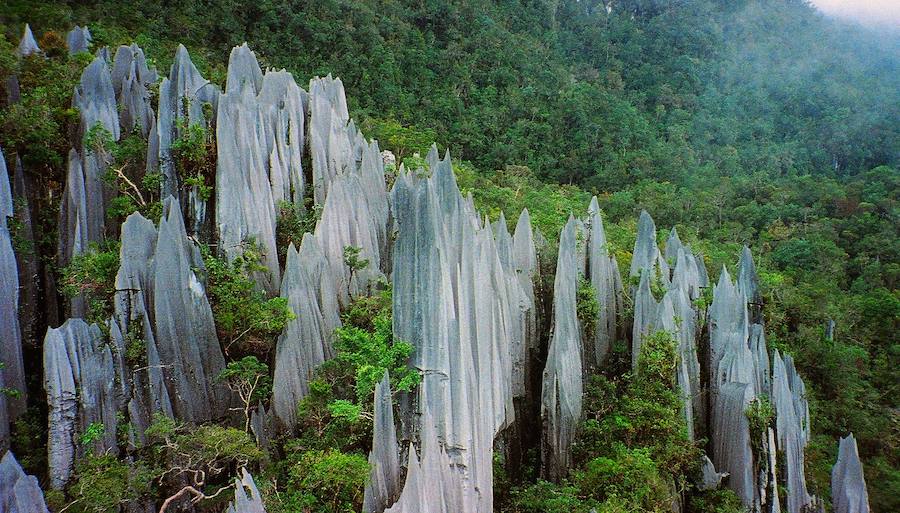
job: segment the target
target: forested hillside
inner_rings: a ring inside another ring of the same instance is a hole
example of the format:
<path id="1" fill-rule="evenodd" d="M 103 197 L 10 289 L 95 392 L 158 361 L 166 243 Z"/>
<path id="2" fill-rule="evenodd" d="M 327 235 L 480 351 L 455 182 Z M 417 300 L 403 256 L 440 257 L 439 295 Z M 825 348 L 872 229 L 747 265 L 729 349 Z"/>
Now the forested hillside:
<path id="1" fill-rule="evenodd" d="M 451 152 L 458 186 L 491 221 L 510 220 L 527 207 L 532 225 L 549 241 L 541 260 L 543 292 L 553 291 L 559 238 L 569 215 L 583 216 L 594 195 L 602 212 L 609 253 L 628 271 L 642 209 L 654 217 L 662 244 L 671 227 L 703 260 L 714 284 L 724 267 L 735 277 L 742 245 L 750 246 L 758 273 L 768 347 L 791 355 L 806 384 L 812 434 L 804 459 L 810 493 L 829 499 L 838 438 L 855 434 L 874 512 L 900 511 L 900 96 L 900 36 L 873 32 L 827 19 L 802 0 L 498 0 L 260 0 L 252 2 L 38 2 L 10 0 L 0 6 L 0 76 L 18 79 L 1 83 L 0 144 L 11 174 L 18 157 L 28 185 L 44 192 L 32 198 L 29 241 L 20 218 L 11 218 L 12 245 L 48 274 L 36 297 L 19 297 L 32 322 L 24 323 L 29 409 L 13 429 L 11 447 L 28 473 L 46 479 L 46 404 L 42 404 L 41 344 L 46 328 L 60 325 L 71 302 L 89 295 L 84 317 L 108 318 L 119 259 L 118 224 L 135 210 L 155 222 L 172 214 L 150 172 L 137 185 L 110 178 L 121 191 L 139 191 L 108 209 L 110 239 L 71 263 L 58 261 L 60 205 L 73 140 L 104 150 L 128 177 L 147 167 L 147 134 L 123 132 L 117 143 L 99 131 L 80 134 L 71 95 L 92 55 L 68 54 L 64 35 L 76 24 L 90 27 L 91 51 L 136 42 L 161 76 L 167 76 L 182 43 L 202 76 L 225 90 L 231 49 L 247 41 L 262 68 L 287 69 L 302 87 L 313 77 L 332 74 L 342 80 L 351 119 L 409 170 L 432 165 L 424 158 L 432 142 Z M 343 257 L 349 272 L 335 359 L 324 364 L 298 411 L 299 436 L 274 442 L 271 455 L 240 437 L 243 431 L 211 424 L 199 436 L 181 424 L 155 418 L 148 436 L 158 449 L 129 474 L 122 464 L 92 457 L 54 505 L 56 511 L 82 496 L 69 511 L 117 511 L 120 504 L 89 497 L 85 490 L 105 483 L 88 480 L 92 473 L 124 486 L 134 498 L 175 484 L 141 481 L 184 447 L 224 443 L 234 454 L 210 467 L 257 466 L 272 484 L 266 511 L 340 511 L 360 506 L 373 425 L 372 392 L 386 370 L 392 390 L 413 390 L 419 377 L 403 365 L 413 350 L 391 334 L 391 290 L 359 299 L 348 284 L 370 264 L 352 251 Z M 585 410 L 598 422 L 585 426 L 572 480 L 555 485 L 542 481 L 536 445 L 516 463 L 495 458 L 494 505 L 499 512 L 663 510 L 672 482 L 695 472 L 696 454 L 706 443 L 683 440 L 675 393 L 630 371 L 627 331 L 613 347 L 610 365 L 585 387 Z M 274 374 L 275 340 L 299 313 L 273 290 L 256 290 L 261 260 L 252 249 L 234 261 L 206 247 L 203 256 L 217 337 L 222 341 L 233 384 L 248 376 Z M 174 141 L 173 156 L 195 194 L 216 197 L 216 135 L 209 125 Z M 308 206 L 283 204 L 278 213 L 278 264 L 285 268 L 322 214 L 319 198 L 307 197 Z M 690 494 L 687 511 L 735 511 L 733 496 Z M 34 31 L 42 58 L 20 57 L 15 53 L 27 22 Z M 655 340 L 643 366 L 665 376 L 666 345 Z M 266 387 L 249 392 L 242 417 L 271 394 Z M 639 417 L 654 419 L 660 430 L 622 424 Z M 537 361 L 544 365 L 550 333 L 548 319 Z M 161 97 L 158 83 L 147 88 L 155 106 Z M 597 440 L 616 440 L 615 449 L 597 449 Z"/>

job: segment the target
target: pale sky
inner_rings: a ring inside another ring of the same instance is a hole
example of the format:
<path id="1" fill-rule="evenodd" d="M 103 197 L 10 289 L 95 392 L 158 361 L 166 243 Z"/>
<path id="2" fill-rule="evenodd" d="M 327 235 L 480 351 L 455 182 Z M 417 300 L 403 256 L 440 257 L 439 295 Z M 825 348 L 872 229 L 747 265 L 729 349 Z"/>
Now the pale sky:
<path id="1" fill-rule="evenodd" d="M 824 13 L 832 16 L 856 21 L 868 25 L 874 25 L 896 29 L 900 28 L 900 0 L 810 0 L 812 4 Z"/>

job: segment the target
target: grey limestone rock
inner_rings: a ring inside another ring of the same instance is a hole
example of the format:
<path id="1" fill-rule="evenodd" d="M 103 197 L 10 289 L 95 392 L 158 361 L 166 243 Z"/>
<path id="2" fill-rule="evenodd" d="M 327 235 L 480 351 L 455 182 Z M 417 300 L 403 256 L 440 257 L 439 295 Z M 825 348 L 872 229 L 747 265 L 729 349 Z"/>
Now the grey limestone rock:
<path id="1" fill-rule="evenodd" d="M 88 51 L 92 40 L 91 34 L 87 26 L 82 27 L 77 25 L 68 32 L 66 40 L 68 49 L 70 55 Z"/>
<path id="2" fill-rule="evenodd" d="M 149 87 L 157 81 L 156 71 L 148 68 L 142 49 L 135 44 L 129 46 L 120 46 L 115 53 L 111 75 L 111 79 L 119 108 L 119 123 L 124 134 L 135 130 L 140 133 L 142 137 L 148 138 L 152 129 L 156 124 L 156 119 L 151 105 Z"/>
<path id="3" fill-rule="evenodd" d="M 24 30 L 23 35 L 17 48 L 17 54 L 22 57 L 26 57 L 35 54 L 39 54 L 41 51 L 37 44 L 29 24 L 26 23 Z"/>
<path id="4" fill-rule="evenodd" d="M 699 489 L 704 491 L 717 489 L 720 485 L 723 479 L 729 475 L 726 473 L 719 473 L 717 472 L 713 463 L 705 454 L 702 458 L 701 468 L 702 472 L 702 478 L 699 484 Z"/>
<path id="5" fill-rule="evenodd" d="M 329 75 L 325 78 L 315 77 L 310 81 L 309 96 L 310 125 L 309 130 L 314 196 L 316 204 L 323 204 L 327 196 L 331 181 L 338 175 L 348 171 L 351 167 L 352 146 L 347 126 L 350 120 L 343 85 L 339 78 L 335 79 Z"/>
<path id="6" fill-rule="evenodd" d="M 870 510 L 866 485 L 862 465 L 859 456 L 856 441 L 851 432 L 847 437 L 840 439 L 838 457 L 832 470 L 831 487 L 832 505 L 834 513 L 868 513 Z"/>
<path id="7" fill-rule="evenodd" d="M 755 264 L 749 247 L 744 246 L 741 253 L 738 266 L 739 270 L 737 279 L 738 287 L 744 295 L 748 303 L 748 308 L 750 316 L 750 322 L 755 323 L 762 323 L 762 298 Z"/>
<path id="8" fill-rule="evenodd" d="M 7 513 L 49 513 L 38 480 L 35 476 L 27 475 L 17 461 L 12 452 L 7 452 L 0 460 L 0 511 Z"/>
<path id="9" fill-rule="evenodd" d="M 588 211 L 588 220 L 586 224 L 588 243 L 587 277 L 591 282 L 599 307 L 594 339 L 588 353 L 594 357 L 588 359 L 589 365 L 597 367 L 601 366 L 605 360 L 616 337 L 618 313 L 617 283 L 622 281 L 610 255 L 597 198 L 593 196 Z"/>
<path id="10" fill-rule="evenodd" d="M 375 394 L 373 441 L 373 448 L 369 455 L 370 479 L 366 484 L 363 505 L 363 512 L 368 513 L 380 513 L 393 504 L 399 497 L 401 492 L 399 450 L 393 413 L 393 404 L 388 375 L 386 371 L 381 381 L 376 385 Z"/>
<path id="11" fill-rule="evenodd" d="M 772 401 L 776 414 L 776 430 L 779 449 L 784 452 L 787 478 L 787 512 L 792 513 L 801 513 L 812 500 L 807 491 L 804 466 L 804 451 L 809 439 L 809 415 L 802 382 L 797 374 L 789 354 L 783 359 L 776 349 L 773 358 Z"/>
<path id="12" fill-rule="evenodd" d="M 558 480 L 566 476 L 571 465 L 571 448 L 582 413 L 582 383 L 583 379 L 581 333 L 576 311 L 576 292 L 578 285 L 578 265 L 576 253 L 575 219 L 571 217 L 560 235 L 559 252 L 554 290 L 554 308 L 553 331 L 543 378 L 541 409 L 543 427 L 542 448 L 542 470 L 547 478 Z"/>
<path id="13" fill-rule="evenodd" d="M 328 264 L 315 236 L 308 233 L 304 235 L 299 253 L 292 245 L 288 247 L 285 274 L 282 283 L 282 297 L 288 298 L 289 306 L 297 315 L 290 321 L 277 342 L 272 401 L 274 414 L 282 426 L 291 429 L 295 426 L 297 405 L 308 393 L 308 383 L 315 369 L 326 360 L 334 356 L 332 337 L 334 330 L 341 325 L 335 285 L 332 280 Z"/>
<path id="14" fill-rule="evenodd" d="M 716 469 L 729 473 L 728 486 L 737 494 L 745 506 L 749 507 L 758 502 L 753 465 L 753 456 L 750 443 L 749 423 L 744 413 L 754 397 L 753 387 L 745 383 L 730 382 L 720 386 L 713 416 L 713 460 Z"/>
<path id="15" fill-rule="evenodd" d="M 654 221 L 646 211 L 642 210 L 639 218 L 637 235 L 633 252 L 629 276 L 639 276 L 647 272 L 652 274 L 651 278 L 656 279 L 657 274 L 664 285 L 669 284 L 670 274 L 669 266 L 658 247 L 656 239 L 656 227 Z"/>
<path id="16" fill-rule="evenodd" d="M 3 153 L 0 149 L 0 334 L 0 364 L 0 381 L 3 386 L 19 391 L 20 395 L 16 397 L 0 394 L 0 448 L 9 435 L 8 428 L 9 424 L 25 411 L 26 390 L 21 333 L 18 314 L 19 302 L 19 279 L 17 263 L 7 219 L 14 216 L 12 190 Z"/>
<path id="17" fill-rule="evenodd" d="M 247 472 L 246 468 L 241 468 L 241 478 L 235 478 L 235 495 L 234 499 L 227 509 L 225 513 L 265 513 L 265 509 L 262 495 L 259 491 L 251 475 Z"/>
<path id="18" fill-rule="evenodd" d="M 60 327 L 48 329 L 44 342 L 44 382 L 49 408 L 48 462 L 51 485 L 54 489 L 62 489 L 68 481 L 72 473 L 75 459 L 82 456 L 85 449 L 78 440 L 93 423 L 104 424 L 104 434 L 89 448 L 94 452 L 100 454 L 110 451 L 116 452 L 116 415 L 121 398 L 115 383 L 117 377 L 112 353 L 96 323 L 90 326 L 81 319 L 70 319 Z"/>

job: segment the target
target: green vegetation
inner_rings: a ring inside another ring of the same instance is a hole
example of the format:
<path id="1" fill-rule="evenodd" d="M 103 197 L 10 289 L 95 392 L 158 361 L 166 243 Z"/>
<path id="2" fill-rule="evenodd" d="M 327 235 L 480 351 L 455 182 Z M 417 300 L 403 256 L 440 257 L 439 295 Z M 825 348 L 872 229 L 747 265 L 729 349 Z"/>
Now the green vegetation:
<path id="1" fill-rule="evenodd" d="M 103 324 L 112 312 L 115 289 L 115 279 L 119 266 L 119 241 L 110 240 L 100 244 L 92 243 L 86 252 L 74 256 L 69 264 L 61 270 L 60 283 L 63 294 L 71 299 L 82 295 L 84 299 L 87 310 L 85 317 L 87 321 Z"/>
<path id="2" fill-rule="evenodd" d="M 254 356 L 247 356 L 239 360 L 229 362 L 224 370 L 217 376 L 217 380 L 225 382 L 229 389 L 236 394 L 241 402 L 241 408 L 237 408 L 243 413 L 245 419 L 244 431 L 250 432 L 250 416 L 251 410 L 255 405 L 268 398 L 272 390 L 272 381 L 269 375 L 269 366 L 261 362 Z"/>
<path id="3" fill-rule="evenodd" d="M 276 225 L 276 243 L 279 253 L 279 261 L 284 267 L 288 246 L 293 243 L 299 250 L 304 233 L 314 233 L 316 224 L 321 216 L 323 205 L 316 205 L 310 197 L 305 204 L 305 208 L 301 211 L 300 206 L 288 201 L 281 201 L 278 205 L 278 217 Z"/>
<path id="4" fill-rule="evenodd" d="M 267 299 L 264 293 L 257 288 L 252 277 L 253 273 L 268 271 L 260 262 L 261 258 L 258 247 L 252 240 L 245 244 L 242 254 L 230 261 L 214 256 L 207 246 L 202 248 L 207 284 L 207 292 L 219 337 L 226 355 L 230 355 L 236 351 L 240 354 L 252 354 L 265 358 L 273 348 L 277 338 L 294 315 L 289 308 L 287 299 L 279 297 Z"/>
<path id="5" fill-rule="evenodd" d="M 180 118 L 178 122 L 179 135 L 172 141 L 171 150 L 177 172 L 185 188 L 195 187 L 197 195 L 201 200 L 206 201 L 211 198 L 215 181 L 216 161 L 216 146 L 214 130 L 208 129 L 205 123 L 188 123 L 186 118 Z M 208 119 L 212 114 L 212 109 L 210 104 L 204 102 L 203 109 L 204 114 Z"/>
<path id="6" fill-rule="evenodd" d="M 750 441 L 755 454 L 759 455 L 763 454 L 761 445 L 762 441 L 766 435 L 768 428 L 772 426 L 775 418 L 775 411 L 773 406 L 767 396 L 760 396 L 751 401 L 745 413 L 749 423 L 750 431 Z"/>
<path id="7" fill-rule="evenodd" d="M 584 340 L 588 341 L 593 339 L 596 331 L 596 326 L 600 310 L 600 306 L 597 300 L 595 291 L 590 281 L 582 278 L 579 282 L 578 288 L 576 292 L 576 312 L 582 328 Z"/>

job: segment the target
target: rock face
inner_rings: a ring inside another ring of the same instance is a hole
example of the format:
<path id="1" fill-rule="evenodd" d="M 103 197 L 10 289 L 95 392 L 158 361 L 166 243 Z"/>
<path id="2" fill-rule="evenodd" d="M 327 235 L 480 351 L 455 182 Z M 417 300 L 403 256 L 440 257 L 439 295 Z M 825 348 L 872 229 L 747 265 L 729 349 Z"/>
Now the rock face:
<path id="1" fill-rule="evenodd" d="M 256 282 L 269 293 L 277 293 L 281 280 L 275 241 L 278 204 L 285 201 L 293 202 L 297 210 L 302 209 L 304 186 L 301 158 L 304 145 L 304 122 L 303 93 L 289 73 L 270 71 L 263 76 L 254 54 L 245 44 L 232 50 L 225 93 L 220 100 L 217 122 L 216 224 L 222 251 L 230 260 L 242 254 L 251 238 L 259 246 L 267 272 L 257 274 Z"/>
<path id="2" fill-rule="evenodd" d="M 226 510 L 226 513 L 265 513 L 262 495 L 256 486 L 252 477 L 245 468 L 241 468 L 241 479 L 235 478 L 235 497 L 233 501 Z"/>
<path id="3" fill-rule="evenodd" d="M 12 452 L 7 452 L 0 460 L 0 511 L 11 513 L 49 513 L 37 478 L 26 474 L 15 458 Z"/>
<path id="4" fill-rule="evenodd" d="M 156 133 L 151 135 L 148 144 L 148 168 L 154 170 L 157 166 L 163 177 L 161 189 L 161 197 L 173 196 L 179 200 L 182 209 L 186 214 L 187 224 L 192 234 L 199 232 L 206 221 L 206 202 L 202 199 L 196 186 L 189 189 L 184 188 L 183 179 L 178 176 L 172 145 L 192 125 L 199 125 L 209 132 L 213 131 L 220 91 L 217 86 L 204 79 L 191 61 L 187 51 L 183 45 L 179 45 L 168 77 L 164 77 L 160 83 Z"/>
<path id="5" fill-rule="evenodd" d="M 541 404 L 541 415 L 543 426 L 542 449 L 542 472 L 547 478 L 558 480 L 566 475 L 571 465 L 571 448 L 582 413 L 582 400 L 583 380 L 581 331 L 576 308 L 576 294 L 579 277 L 579 264 L 576 253 L 576 221 L 571 216 L 560 236 L 559 251 L 554 289 L 553 332 L 544 371 Z"/>
<path id="6" fill-rule="evenodd" d="M 669 266 L 658 247 L 656 237 L 656 227 L 654 221 L 646 211 L 642 210 L 639 219 L 636 238 L 629 276 L 639 276 L 648 270 L 652 275 L 653 280 L 657 273 L 663 284 L 668 284 L 669 276 Z"/>
<path id="7" fill-rule="evenodd" d="M 336 293 L 327 262 L 314 235 L 306 233 L 299 252 L 292 245 L 288 248 L 286 268 L 282 286 L 281 296 L 288 299 L 291 310 L 298 313 L 288 324 L 277 343 L 272 402 L 275 415 L 283 427 L 291 429 L 295 426 L 297 405 L 308 393 L 308 383 L 315 369 L 326 360 L 334 356 L 332 337 L 334 330 L 341 325 Z"/>
<path id="8" fill-rule="evenodd" d="M 60 265 L 65 266 L 74 255 L 85 252 L 90 242 L 99 242 L 105 237 L 106 210 L 111 194 L 102 178 L 108 167 L 109 155 L 102 149 L 90 145 L 69 152 L 68 174 L 61 209 L 59 248 Z M 83 140 L 96 127 L 103 130 L 114 140 L 118 140 L 120 136 L 119 116 L 116 103 L 116 97 L 107 63 L 103 58 L 97 57 L 82 73 L 80 82 L 75 91 L 73 105 L 79 109 L 80 119 L 79 140 Z M 77 298 L 72 303 L 72 316 L 82 316 L 85 308 Z"/>
<path id="9" fill-rule="evenodd" d="M 331 182 L 334 178 L 350 169 L 352 164 L 349 160 L 352 153 L 351 135 L 347 129 L 349 115 L 343 85 L 340 79 L 334 79 L 329 75 L 324 78 L 317 77 L 311 80 L 309 91 L 310 128 L 309 127 L 314 195 L 316 204 L 323 204 L 328 194 Z"/>
<path id="10" fill-rule="evenodd" d="M 72 30 L 68 32 L 66 40 L 68 49 L 70 55 L 88 51 L 92 40 L 91 34 L 87 26 L 83 27 L 76 25 Z"/>
<path id="11" fill-rule="evenodd" d="M 852 434 L 840 440 L 838 458 L 832 470 L 831 485 L 832 506 L 834 513 L 866 513 L 870 512 L 866 485 L 855 439 Z"/>
<path id="12" fill-rule="evenodd" d="M 432 176 L 424 179 L 401 169 L 391 194 L 391 207 L 397 231 L 393 247 L 393 320 L 395 336 L 415 347 L 410 364 L 422 372 L 422 383 L 400 411 L 404 435 L 420 441 L 421 463 L 414 447 L 409 450 L 409 468 L 401 497 L 389 511 L 492 511 L 491 455 L 494 437 L 514 419 L 511 350 L 524 324 L 514 321 L 523 305 L 518 298 L 526 297 L 512 268 L 506 269 L 502 263 L 491 225 L 482 223 L 469 200 L 461 198 L 448 157 L 440 161 L 434 147 L 427 157 Z"/>
<path id="13" fill-rule="evenodd" d="M 0 448 L 4 447 L 9 435 L 9 424 L 25 411 L 26 388 L 21 335 L 18 315 L 19 299 L 19 281 L 17 264 L 7 219 L 13 216 L 13 199 L 7 168 L 2 149 L 0 149 L 0 334 L 0 364 L 0 387 L 6 387 L 18 391 L 20 395 L 15 397 L 0 393 Z"/>
<path id="14" fill-rule="evenodd" d="M 399 498 L 401 489 L 400 476 L 399 447 L 397 440 L 393 412 L 393 404 L 388 375 L 386 371 L 384 377 L 376 386 L 375 395 L 373 439 L 373 447 L 369 456 L 370 474 L 370 479 L 366 485 L 362 510 L 366 513 L 380 513 L 395 502 Z"/>
<path id="15" fill-rule="evenodd" d="M 156 118 L 151 106 L 150 95 L 148 88 L 157 81 L 157 72 L 148 68 L 143 52 L 135 43 L 130 46 L 120 46 L 117 50 L 114 58 L 111 79 L 117 102 L 119 106 L 119 123 L 124 135 L 136 130 L 144 139 L 149 137 L 151 130 L 156 124 Z"/>
<path id="16" fill-rule="evenodd" d="M 745 505 L 757 504 L 758 498 L 753 470 L 753 454 L 751 449 L 748 419 L 744 413 L 754 398 L 753 387 L 745 383 L 730 382 L 720 386 L 713 415 L 713 451 L 716 470 L 727 472 L 730 476 L 728 485 L 738 496 Z"/>
<path id="17" fill-rule="evenodd" d="M 109 450 L 115 452 L 116 446 L 117 409 L 120 399 L 115 383 L 117 376 L 110 347 L 106 344 L 102 333 L 96 324 L 89 325 L 81 319 L 70 319 L 57 329 L 49 328 L 44 341 L 44 386 L 47 393 L 49 412 L 48 464 L 52 487 L 58 490 L 63 488 L 72 474 L 75 458 L 83 456 L 85 448 L 79 439 L 92 424 L 104 424 L 103 435 L 89 447 L 95 452 L 101 454 Z"/>
<path id="18" fill-rule="evenodd" d="M 29 24 L 26 24 L 23 34 L 17 49 L 17 54 L 22 57 L 27 57 L 34 54 L 39 54 L 41 51 L 37 44 Z"/>
<path id="19" fill-rule="evenodd" d="M 609 252 L 597 198 L 593 197 L 588 210 L 588 220 L 586 221 L 588 257 L 586 278 L 591 282 L 599 308 L 593 342 L 586 344 L 586 363 L 593 367 L 600 367 L 604 362 L 616 337 L 620 298 L 622 293 L 621 288 L 621 278 L 618 274 L 618 266 Z"/>
<path id="20" fill-rule="evenodd" d="M 778 449 L 784 452 L 787 475 L 787 512 L 792 513 L 800 513 L 812 500 L 807 491 L 805 480 L 804 463 L 804 451 L 809 439 L 809 412 L 805 397 L 805 389 L 794 367 L 791 357 L 787 354 L 783 360 L 776 349 L 773 359 L 772 403 L 776 411 Z"/>
<path id="21" fill-rule="evenodd" d="M 132 214 L 123 225 L 121 250 L 112 338 L 117 345 L 124 345 L 126 337 L 144 342 L 146 363 L 131 371 L 132 388 L 128 408 L 136 432 L 140 433 L 155 411 L 187 421 L 202 422 L 223 416 L 230 403 L 230 395 L 223 385 L 214 380 L 226 365 L 216 335 L 212 314 L 203 284 L 194 271 L 204 269 L 199 250 L 187 236 L 177 201 L 170 196 L 164 201 L 163 214 L 158 230 L 139 214 Z"/>

